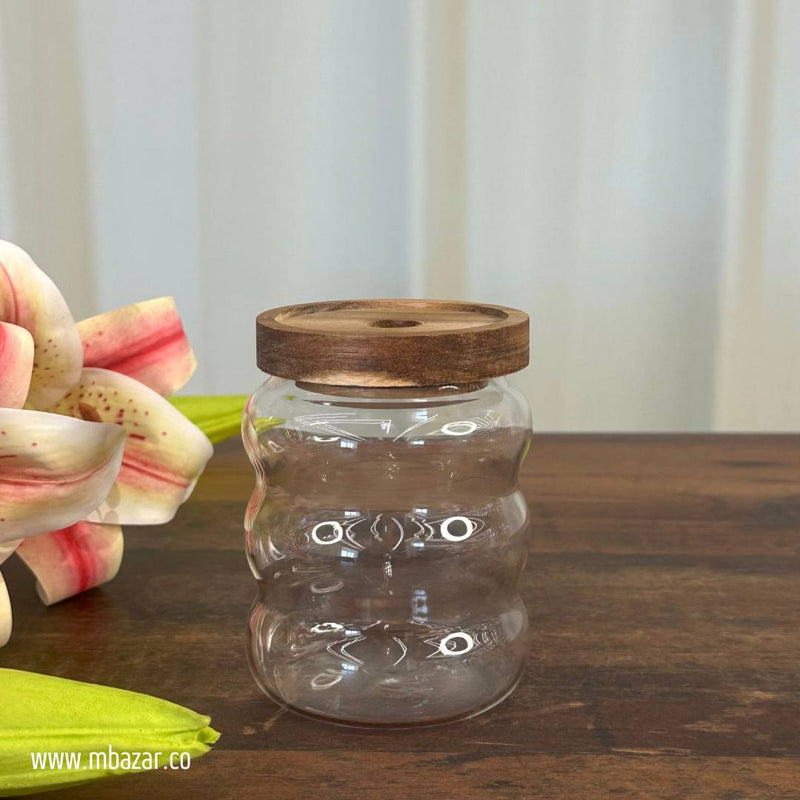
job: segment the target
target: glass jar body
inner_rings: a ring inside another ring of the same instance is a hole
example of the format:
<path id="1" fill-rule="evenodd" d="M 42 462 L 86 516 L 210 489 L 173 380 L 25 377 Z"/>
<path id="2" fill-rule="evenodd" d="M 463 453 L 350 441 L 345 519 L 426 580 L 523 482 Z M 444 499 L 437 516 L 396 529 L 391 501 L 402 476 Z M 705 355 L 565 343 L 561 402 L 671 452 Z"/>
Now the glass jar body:
<path id="1" fill-rule="evenodd" d="M 517 589 L 527 555 L 530 524 L 526 504 L 518 488 L 518 471 L 530 444 L 530 412 L 524 398 L 501 377 L 479 385 L 384 389 L 351 389 L 305 385 L 270 377 L 246 404 L 242 437 L 258 478 L 245 517 L 247 556 L 259 587 L 249 624 L 249 656 L 254 676 L 266 694 L 300 712 L 342 723 L 394 726 L 430 724 L 471 716 L 496 704 L 514 688 L 524 667 L 528 616 Z"/>

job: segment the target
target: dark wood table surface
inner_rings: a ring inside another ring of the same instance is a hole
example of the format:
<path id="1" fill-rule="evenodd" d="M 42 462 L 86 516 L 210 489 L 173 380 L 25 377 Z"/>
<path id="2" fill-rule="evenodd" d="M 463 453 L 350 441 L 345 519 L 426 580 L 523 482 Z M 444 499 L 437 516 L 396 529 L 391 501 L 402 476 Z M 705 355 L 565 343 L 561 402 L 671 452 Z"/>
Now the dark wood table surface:
<path id="1" fill-rule="evenodd" d="M 536 528 L 523 588 L 531 619 L 530 666 L 517 692 L 494 710 L 465 722 L 414 731 L 368 731 L 325 725 L 285 712 L 258 693 L 245 665 L 244 632 L 254 586 L 243 552 L 242 513 L 253 482 L 250 469 L 236 442 L 220 447 L 192 498 L 171 524 L 157 528 L 126 528 L 126 558 L 115 582 L 47 610 L 37 602 L 31 577 L 16 563 L 5 568 L 15 610 L 14 638 L 0 653 L 0 664 L 153 693 L 211 715 L 223 738 L 187 772 L 159 772 L 112 779 L 53 794 L 52 798 L 352 798 L 464 800 L 502 798 L 694 798 L 727 800 L 800 797 L 800 435 L 538 435 L 524 471 L 523 482 Z"/>

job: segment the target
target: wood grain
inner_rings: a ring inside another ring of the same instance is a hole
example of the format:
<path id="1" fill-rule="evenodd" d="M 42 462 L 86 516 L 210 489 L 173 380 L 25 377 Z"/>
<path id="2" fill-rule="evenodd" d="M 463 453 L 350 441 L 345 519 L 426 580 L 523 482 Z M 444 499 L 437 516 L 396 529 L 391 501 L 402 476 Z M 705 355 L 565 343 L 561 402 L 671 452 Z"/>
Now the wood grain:
<path id="1" fill-rule="evenodd" d="M 442 300 L 358 300 L 316 303 L 282 307 L 263 312 L 257 318 L 257 365 L 269 374 L 312 384 L 365 387 L 399 387 L 475 383 L 493 377 L 510 374 L 526 367 L 529 356 L 529 319 L 524 312 L 502 306 Z"/>
<path id="2" fill-rule="evenodd" d="M 38 603 L 31 579 L 17 563 L 4 568 L 14 604 L 15 626 L 12 642 L 0 652 L 0 663 L 162 695 L 210 715 L 223 736 L 216 748 L 186 771 L 130 776 L 65 791 L 53 798 L 306 798 L 440 798 L 444 800 L 613 797 L 736 800 L 744 798 L 800 798 L 800 436 L 613 436 L 539 435 L 523 472 L 523 484 L 533 512 L 535 535 L 523 587 L 532 625 L 530 668 L 515 695 L 490 713 L 446 727 L 396 732 L 354 730 L 315 723 L 282 710 L 258 694 L 246 668 L 243 633 L 254 586 L 243 553 L 241 518 L 252 483 L 251 470 L 237 444 L 225 444 L 213 459 L 194 496 L 169 526 L 126 530 L 127 553 L 120 575 L 112 584 L 47 610 Z"/>

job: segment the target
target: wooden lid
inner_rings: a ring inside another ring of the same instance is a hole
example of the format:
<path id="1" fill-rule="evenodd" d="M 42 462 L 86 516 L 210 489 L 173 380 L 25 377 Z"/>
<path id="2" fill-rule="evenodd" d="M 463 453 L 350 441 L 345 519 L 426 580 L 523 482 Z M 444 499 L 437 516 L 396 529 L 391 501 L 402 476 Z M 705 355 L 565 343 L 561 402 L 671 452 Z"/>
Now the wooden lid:
<path id="1" fill-rule="evenodd" d="M 283 307 L 263 312 L 257 319 L 257 363 L 260 369 L 272 375 L 311 383 L 346 386 L 428 386 L 474 382 L 519 371 L 529 363 L 529 319 L 524 312 L 501 306 L 454 301 L 408 300 L 388 299 L 323 302 Z"/>

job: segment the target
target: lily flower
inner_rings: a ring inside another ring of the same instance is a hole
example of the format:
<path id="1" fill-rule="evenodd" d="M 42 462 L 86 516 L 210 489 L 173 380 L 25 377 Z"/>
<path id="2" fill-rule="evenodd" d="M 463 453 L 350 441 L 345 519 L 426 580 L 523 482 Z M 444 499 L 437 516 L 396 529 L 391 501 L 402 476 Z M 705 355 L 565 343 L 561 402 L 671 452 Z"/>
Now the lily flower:
<path id="1" fill-rule="evenodd" d="M 75 323 L 63 296 L 47 275 L 17 246 L 0 240 L 0 564 L 15 551 L 35 574 L 39 596 L 48 605 L 110 580 L 118 571 L 123 551 L 122 525 L 154 525 L 171 521 L 180 504 L 188 498 L 214 449 L 208 438 L 164 398 L 184 385 L 197 366 L 172 297 L 145 301 Z M 0 646 L 7 641 L 11 628 L 11 603 L 0 573 Z"/>

